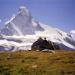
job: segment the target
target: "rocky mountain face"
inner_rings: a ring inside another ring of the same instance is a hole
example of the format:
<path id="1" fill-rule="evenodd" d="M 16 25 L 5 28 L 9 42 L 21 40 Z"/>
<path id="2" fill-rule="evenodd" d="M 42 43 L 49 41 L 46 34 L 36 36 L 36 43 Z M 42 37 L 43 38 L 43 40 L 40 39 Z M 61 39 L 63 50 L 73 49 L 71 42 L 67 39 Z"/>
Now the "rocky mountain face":
<path id="1" fill-rule="evenodd" d="M 1 30 L 1 33 L 5 35 L 10 35 L 8 36 L 13 35 L 17 35 L 22 36 L 30 34 L 29 35 L 35 34 L 35 31 L 40 30 L 44 30 L 39 24 L 39 22 L 34 21 L 29 10 L 25 7 L 23 6 L 22 5 L 19 9 L 19 10 L 15 16 L 11 16 L 13 17 L 5 23 L 5 28 Z"/>
<path id="2" fill-rule="evenodd" d="M 61 30 L 50 26 L 51 25 L 46 25 L 42 23 L 35 20 L 32 16 L 30 12 L 26 7 L 22 6 L 21 6 L 18 11 L 15 15 L 11 17 L 11 19 L 6 22 L 5 21 L 5 26 L 4 28 L 0 30 L 1 37 L 0 38 L 0 50 L 9 51 L 9 50 L 11 51 L 22 50 L 26 50 L 31 49 L 32 44 L 40 37 L 44 38 L 45 37 L 46 39 L 51 41 L 59 45 L 60 49 L 71 50 L 75 50 L 75 38 L 74 40 L 75 34 L 73 30 L 70 34 L 69 34 Z"/>

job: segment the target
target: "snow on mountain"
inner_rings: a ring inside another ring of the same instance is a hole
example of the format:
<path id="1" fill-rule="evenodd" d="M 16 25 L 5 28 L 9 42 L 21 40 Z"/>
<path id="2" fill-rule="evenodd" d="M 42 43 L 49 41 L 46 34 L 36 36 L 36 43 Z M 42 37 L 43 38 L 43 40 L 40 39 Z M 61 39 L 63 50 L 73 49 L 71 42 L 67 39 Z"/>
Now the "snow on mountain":
<path id="1" fill-rule="evenodd" d="M 70 37 L 67 33 L 62 31 L 62 30 L 52 27 L 48 26 L 50 25 L 46 25 L 44 24 L 39 22 L 32 18 L 30 11 L 25 7 L 23 6 L 22 5 L 19 9 L 19 10 L 17 14 L 12 16 L 12 18 L 5 23 L 5 27 L 2 29 L 1 29 L 0 33 L 2 36 L 0 39 L 0 50 L 3 51 L 1 50 L 7 51 L 11 51 L 22 50 L 26 50 L 31 49 L 31 46 L 33 43 L 34 42 L 40 37 L 44 38 L 44 37 L 48 38 L 46 39 L 49 40 L 53 42 L 58 43 L 58 44 L 61 48 L 62 49 L 71 50 L 75 50 L 75 42 L 72 37 Z"/>
<path id="2" fill-rule="evenodd" d="M 71 30 L 70 33 L 71 37 L 75 40 L 75 30 Z"/>
<path id="3" fill-rule="evenodd" d="M 5 23 L 5 28 L 1 30 L 2 33 L 6 35 L 19 35 L 20 36 L 26 35 L 29 34 L 32 35 L 32 34 L 35 34 L 35 30 L 42 29 L 43 30 L 43 28 L 40 27 L 39 23 L 34 22 L 36 24 L 36 26 L 35 25 L 33 25 L 33 21 L 32 21 L 33 20 L 29 10 L 26 7 L 22 6 L 19 9 L 18 13 L 16 15 L 12 16 L 12 18 Z M 38 26 L 37 26 L 38 25 Z"/>
<path id="4" fill-rule="evenodd" d="M 71 33 L 75 34 L 75 30 L 73 30 L 69 33 Z"/>

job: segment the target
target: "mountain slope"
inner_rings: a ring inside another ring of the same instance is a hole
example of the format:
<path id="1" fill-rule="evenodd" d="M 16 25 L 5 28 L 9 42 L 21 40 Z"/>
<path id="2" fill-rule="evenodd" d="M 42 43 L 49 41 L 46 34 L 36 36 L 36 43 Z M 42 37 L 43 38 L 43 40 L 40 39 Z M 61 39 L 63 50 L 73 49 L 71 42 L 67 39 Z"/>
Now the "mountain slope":
<path id="1" fill-rule="evenodd" d="M 35 24 L 33 26 L 33 21 L 31 20 L 33 20 L 29 10 L 25 7 L 23 6 L 22 5 L 19 9 L 18 13 L 16 15 L 12 16 L 12 18 L 8 21 L 5 23 L 5 28 L 7 28 L 3 30 L 2 28 L 1 32 L 7 35 L 17 35 L 21 36 L 29 34 L 33 35 L 31 34 L 35 34 L 35 30 L 41 29 L 42 30 L 44 29 L 40 27 L 38 21 L 37 23 L 34 21 Z M 5 32 L 6 30 L 7 32 L 8 33 Z M 38 26 L 37 27 L 37 25 L 38 25 Z"/>
<path id="2" fill-rule="evenodd" d="M 0 41 L 0 45 L 1 49 L 3 47 L 4 50 L 14 50 L 12 51 L 19 50 L 23 50 L 30 49 L 33 42 L 34 42 L 40 37 L 44 38 L 44 37 L 48 38 L 46 39 L 56 43 L 60 46 L 61 49 L 72 50 L 74 50 L 75 48 L 75 42 L 72 37 L 70 37 L 67 33 L 62 31 L 62 30 L 55 28 L 51 27 L 48 25 L 46 25 L 37 21 L 33 19 L 30 13 L 30 12 L 26 7 L 22 6 L 19 8 L 19 10 L 16 15 L 15 15 L 9 20 L 5 23 L 5 27 L 3 29 L 2 28 L 0 32 L 3 36 L 3 39 L 0 39 L 1 43 Z"/>
<path id="3" fill-rule="evenodd" d="M 70 32 L 71 37 L 75 40 L 75 30 L 73 30 L 71 31 Z"/>

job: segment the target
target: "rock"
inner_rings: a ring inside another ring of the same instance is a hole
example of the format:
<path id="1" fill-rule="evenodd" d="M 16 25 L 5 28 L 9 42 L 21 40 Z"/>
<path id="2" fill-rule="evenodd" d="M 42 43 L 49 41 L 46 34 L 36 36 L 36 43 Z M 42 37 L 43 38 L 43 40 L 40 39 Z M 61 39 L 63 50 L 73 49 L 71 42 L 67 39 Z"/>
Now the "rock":
<path id="1" fill-rule="evenodd" d="M 40 38 L 32 44 L 31 49 L 34 50 L 40 50 L 41 51 L 45 49 L 48 50 L 46 49 L 53 50 L 59 50 L 60 48 L 57 44 L 50 41 L 47 41 L 45 37 L 45 39 Z"/>
<path id="2" fill-rule="evenodd" d="M 48 52 L 49 50 L 50 49 L 46 49 L 42 50 L 42 52 Z"/>
<path id="3" fill-rule="evenodd" d="M 50 53 L 55 53 L 55 51 L 53 50 L 49 50 Z"/>

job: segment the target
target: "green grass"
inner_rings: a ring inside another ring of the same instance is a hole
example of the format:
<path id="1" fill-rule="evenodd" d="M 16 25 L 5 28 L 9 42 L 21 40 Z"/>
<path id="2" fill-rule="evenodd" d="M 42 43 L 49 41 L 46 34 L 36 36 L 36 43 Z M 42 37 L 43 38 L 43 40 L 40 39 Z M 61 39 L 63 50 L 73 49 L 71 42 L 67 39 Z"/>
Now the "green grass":
<path id="1" fill-rule="evenodd" d="M 55 53 L 44 52 L 38 51 L 40 52 L 32 51 L 19 51 L 15 52 L 4 52 L 0 53 L 0 75 L 75 75 L 75 51 L 55 51 Z"/>

